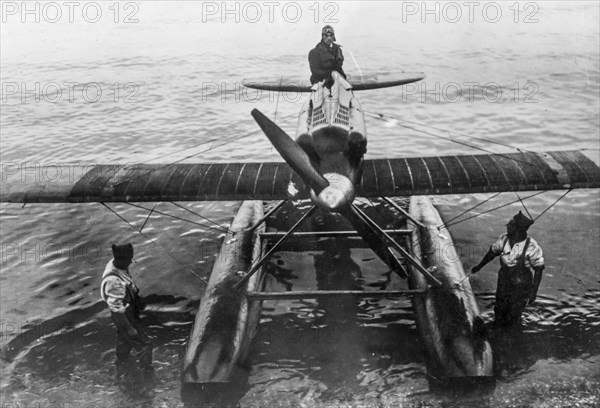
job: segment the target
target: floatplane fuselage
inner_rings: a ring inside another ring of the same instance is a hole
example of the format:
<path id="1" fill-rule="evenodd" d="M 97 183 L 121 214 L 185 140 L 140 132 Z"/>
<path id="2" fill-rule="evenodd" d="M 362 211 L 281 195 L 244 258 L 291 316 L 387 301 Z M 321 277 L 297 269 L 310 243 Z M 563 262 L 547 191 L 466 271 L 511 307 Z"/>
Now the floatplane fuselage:
<path id="1" fill-rule="evenodd" d="M 314 84 L 311 89 L 311 96 L 303 106 L 298 119 L 295 143 L 288 137 L 284 137 L 283 131 L 275 131 L 272 123 L 257 110 L 253 110 L 252 114 L 283 157 L 300 175 L 310 190 L 311 199 L 318 208 L 332 212 L 339 212 L 348 207 L 353 201 L 361 179 L 363 158 L 366 151 L 367 138 L 365 122 L 358 99 L 352 94 L 352 86 L 340 75 L 335 70 L 332 74 L 333 80 L 330 87 L 326 87 L 323 82 Z M 292 198 L 303 188 L 291 184 L 288 192 Z"/>
<path id="2" fill-rule="evenodd" d="M 405 278 L 408 274 L 397 257 L 389 248 L 382 235 L 383 231 L 357 207 L 353 204 L 362 176 L 363 160 L 367 144 L 366 126 L 360 103 L 352 91 L 352 87 L 341 75 L 333 71 L 331 87 L 325 86 L 325 81 L 315 84 L 311 88 L 311 96 L 303 106 L 299 115 L 295 141 L 273 122 L 255 108 L 251 113 L 271 142 L 285 160 L 305 183 L 305 187 L 294 185 L 291 181 L 288 190 L 289 195 L 292 199 L 305 188 L 309 189 L 311 199 L 315 207 L 325 211 L 339 213 L 345 217 L 382 260 L 394 271 Z"/>
<path id="3" fill-rule="evenodd" d="M 311 199 L 319 208 L 330 211 L 336 211 L 346 206 L 354 200 L 356 188 L 360 185 L 362 173 L 363 158 L 366 151 L 367 140 L 365 120 L 359 101 L 353 94 L 351 85 L 336 72 L 332 72 L 333 81 L 329 89 L 321 83 L 314 84 L 311 96 L 304 105 L 299 115 L 296 133 L 296 141 L 307 153 L 330 184 L 319 193 L 311 189 Z"/>

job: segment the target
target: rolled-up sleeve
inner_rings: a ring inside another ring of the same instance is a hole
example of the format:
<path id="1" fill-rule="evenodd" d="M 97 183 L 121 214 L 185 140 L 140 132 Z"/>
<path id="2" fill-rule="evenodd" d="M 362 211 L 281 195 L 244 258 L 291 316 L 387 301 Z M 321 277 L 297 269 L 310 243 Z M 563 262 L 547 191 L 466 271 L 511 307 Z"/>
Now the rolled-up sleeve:
<path id="1" fill-rule="evenodd" d="M 544 263 L 543 252 L 540 246 L 532 239 L 528 248 L 527 249 L 526 259 L 527 259 L 532 267 L 536 268 L 545 265 Z"/>
<path id="2" fill-rule="evenodd" d="M 490 249 L 494 255 L 500 255 L 503 253 L 507 235 L 506 234 L 502 234 L 496 241 L 491 244 Z"/>
<path id="3" fill-rule="evenodd" d="M 127 305 L 125 304 L 126 290 L 125 284 L 121 280 L 116 277 L 111 276 L 106 278 L 104 285 L 104 291 L 106 298 L 106 302 L 112 312 L 119 313 L 124 313 Z"/>

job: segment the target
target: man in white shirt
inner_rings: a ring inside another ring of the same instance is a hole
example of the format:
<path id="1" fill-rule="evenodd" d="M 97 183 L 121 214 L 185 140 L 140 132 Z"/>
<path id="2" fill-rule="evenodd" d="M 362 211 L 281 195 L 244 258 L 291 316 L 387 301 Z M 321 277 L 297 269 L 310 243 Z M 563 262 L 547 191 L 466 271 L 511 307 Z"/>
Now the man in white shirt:
<path id="1" fill-rule="evenodd" d="M 116 348 L 117 362 L 117 371 L 119 376 L 126 368 L 132 348 L 134 355 L 139 361 L 141 368 L 147 372 L 152 372 L 152 347 L 143 327 L 140 317 L 142 306 L 138 288 L 129 273 L 129 266 L 132 262 L 133 256 L 133 247 L 130 243 L 123 245 L 112 244 L 113 259 L 107 264 L 102 277 L 101 290 L 102 299 L 107 303 L 111 312 L 112 319 L 117 329 L 117 344 Z"/>
<path id="2" fill-rule="evenodd" d="M 492 245 L 480 263 L 472 268 L 471 272 L 475 273 L 497 256 L 500 256 L 501 267 L 498 274 L 498 281 L 496 293 L 496 301 L 494 310 L 496 322 L 503 325 L 512 325 L 520 322 L 522 312 L 526 305 L 531 304 L 535 301 L 545 266 L 542 249 L 533 238 L 527 236 L 527 230 L 534 222 L 520 212 L 507 223 L 507 232 L 499 237 Z"/>

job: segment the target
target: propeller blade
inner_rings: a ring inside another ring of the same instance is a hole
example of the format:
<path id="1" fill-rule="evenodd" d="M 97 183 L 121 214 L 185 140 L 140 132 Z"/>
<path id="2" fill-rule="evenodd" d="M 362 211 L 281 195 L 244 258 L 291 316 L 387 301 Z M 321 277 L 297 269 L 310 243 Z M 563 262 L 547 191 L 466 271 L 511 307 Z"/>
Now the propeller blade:
<path id="1" fill-rule="evenodd" d="M 405 279 L 408 275 L 407 272 L 398 259 L 390 249 L 382 238 L 352 205 L 348 205 L 339 211 L 352 225 L 363 239 L 384 262 L 395 272 Z"/>
<path id="2" fill-rule="evenodd" d="M 250 112 L 254 118 L 273 145 L 283 158 L 302 179 L 308 186 L 314 190 L 317 195 L 330 184 L 327 180 L 312 163 L 304 150 L 288 135 L 277 125 L 258 110 L 254 109 Z"/>

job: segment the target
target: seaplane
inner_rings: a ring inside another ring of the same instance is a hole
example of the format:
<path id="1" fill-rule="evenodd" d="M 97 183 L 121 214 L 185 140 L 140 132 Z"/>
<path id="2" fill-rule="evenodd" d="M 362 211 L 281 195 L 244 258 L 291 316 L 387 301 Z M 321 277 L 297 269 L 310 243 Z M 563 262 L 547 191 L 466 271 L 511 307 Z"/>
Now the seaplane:
<path id="1" fill-rule="evenodd" d="M 246 87 L 281 92 L 304 92 L 310 95 L 299 113 L 295 140 L 257 108 L 250 113 L 284 161 L 273 162 L 112 165 L 74 166 L 67 171 L 45 168 L 46 173 L 55 175 L 51 180 L 31 176 L 35 171 L 7 166 L 2 168 L 1 202 L 27 204 L 38 203 L 244 201 L 225 236 L 197 313 L 182 367 L 182 395 L 237 381 L 239 370 L 248 357 L 253 339 L 260 321 L 262 302 L 270 300 L 317 298 L 341 296 L 359 298 L 410 296 L 416 322 L 425 349 L 428 374 L 434 379 L 493 380 L 493 355 L 476 299 L 444 223 L 428 196 L 436 195 L 548 190 L 565 190 L 600 187 L 600 167 L 582 151 L 560 151 L 367 159 L 367 134 L 364 110 L 354 92 L 403 85 L 423 79 L 423 74 L 403 73 L 394 79 L 368 78 L 346 78 L 333 71 L 330 81 L 312 85 L 301 81 L 244 81 Z M 408 290 L 337 290 L 264 292 L 265 264 L 316 210 L 344 217 L 356 231 L 319 232 L 326 237 L 355 236 L 361 237 L 389 269 L 408 282 Z M 380 200 L 408 219 L 406 230 L 385 230 L 354 202 L 359 197 Z M 267 232 L 265 224 L 289 200 L 310 200 L 309 208 L 287 232 Z M 398 206 L 393 197 L 411 197 L 408 210 Z M 279 202 L 266 212 L 263 202 Z"/>

